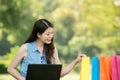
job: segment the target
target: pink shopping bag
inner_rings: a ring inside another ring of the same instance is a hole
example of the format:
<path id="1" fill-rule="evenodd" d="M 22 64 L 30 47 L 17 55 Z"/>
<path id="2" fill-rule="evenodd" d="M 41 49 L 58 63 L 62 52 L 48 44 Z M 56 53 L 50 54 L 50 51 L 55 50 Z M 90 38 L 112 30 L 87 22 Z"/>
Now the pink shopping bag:
<path id="1" fill-rule="evenodd" d="M 120 80 L 120 56 L 112 56 L 112 80 Z"/>

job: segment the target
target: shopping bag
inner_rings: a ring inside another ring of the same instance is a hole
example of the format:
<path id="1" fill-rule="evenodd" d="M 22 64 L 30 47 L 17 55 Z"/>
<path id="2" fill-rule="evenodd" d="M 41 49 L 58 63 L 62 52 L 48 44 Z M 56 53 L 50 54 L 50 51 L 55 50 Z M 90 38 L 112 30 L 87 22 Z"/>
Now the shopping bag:
<path id="1" fill-rule="evenodd" d="M 112 80 L 112 59 L 113 58 L 109 57 L 104 58 L 106 59 L 106 66 L 108 73 L 109 80 Z"/>
<path id="2" fill-rule="evenodd" d="M 91 72 L 90 59 L 89 57 L 83 57 L 81 63 L 80 76 L 80 80 L 91 80 Z"/>
<path id="3" fill-rule="evenodd" d="M 120 80 L 120 56 L 117 56 L 117 66 L 118 70 L 117 68 L 118 72 L 118 80 Z"/>
<path id="4" fill-rule="evenodd" d="M 120 80 L 120 68 L 119 70 L 120 66 L 120 56 L 112 56 L 112 80 Z"/>
<path id="5" fill-rule="evenodd" d="M 99 62 L 99 58 L 97 57 L 92 57 L 92 71 L 91 69 L 92 73 L 92 77 L 91 75 L 92 79 L 93 80 L 100 80 L 100 73 Z"/>
<path id="6" fill-rule="evenodd" d="M 100 57 L 100 80 L 111 80 L 111 58 L 109 57 Z"/>

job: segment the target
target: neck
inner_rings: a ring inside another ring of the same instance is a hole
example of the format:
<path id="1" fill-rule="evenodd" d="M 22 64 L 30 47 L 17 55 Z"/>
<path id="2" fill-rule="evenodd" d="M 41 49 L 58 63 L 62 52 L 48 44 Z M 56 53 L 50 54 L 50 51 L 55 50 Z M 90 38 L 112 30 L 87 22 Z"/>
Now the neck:
<path id="1" fill-rule="evenodd" d="M 43 55 L 44 43 L 41 41 L 37 39 L 36 42 L 38 49 L 39 50 L 41 54 L 40 53 L 41 57 Z"/>
<path id="2" fill-rule="evenodd" d="M 37 39 L 36 41 L 37 45 L 39 48 L 44 47 L 44 43 L 41 41 Z"/>

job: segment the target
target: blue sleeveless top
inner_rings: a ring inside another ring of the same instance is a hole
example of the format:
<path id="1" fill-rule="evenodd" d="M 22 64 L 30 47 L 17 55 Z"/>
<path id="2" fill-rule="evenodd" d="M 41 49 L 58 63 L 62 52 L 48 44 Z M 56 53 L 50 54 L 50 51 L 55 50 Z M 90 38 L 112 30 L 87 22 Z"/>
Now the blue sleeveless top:
<path id="1" fill-rule="evenodd" d="M 43 56 L 40 55 L 40 51 L 38 50 L 36 42 L 34 41 L 35 42 L 27 43 L 27 55 L 25 59 L 21 61 L 20 68 L 20 72 L 23 77 L 26 77 L 28 66 L 28 64 L 47 64 L 45 52 L 44 52 Z M 52 58 L 51 59 L 52 61 Z M 52 62 L 53 64 L 53 61 Z"/>

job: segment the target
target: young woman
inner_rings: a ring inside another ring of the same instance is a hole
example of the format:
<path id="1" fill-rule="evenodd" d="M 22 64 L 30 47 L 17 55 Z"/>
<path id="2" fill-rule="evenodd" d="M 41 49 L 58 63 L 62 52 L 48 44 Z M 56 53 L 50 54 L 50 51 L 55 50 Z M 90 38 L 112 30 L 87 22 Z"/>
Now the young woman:
<path id="1" fill-rule="evenodd" d="M 28 64 L 61 64 L 58 56 L 58 52 L 56 47 L 54 46 L 53 37 L 53 26 L 48 20 L 44 19 L 40 19 L 36 21 L 33 27 L 33 29 L 30 35 L 23 45 L 21 45 L 21 46 L 13 60 L 9 66 L 7 70 L 8 70 L 8 71 L 12 76 L 18 80 L 25 80 L 28 66 Z M 61 73 L 61 77 L 67 74 L 73 69 L 76 64 L 80 62 L 83 56 L 86 56 L 83 54 L 79 54 L 76 59 L 71 62 L 68 66 L 62 69 Z M 19 64 L 20 64 L 20 72 L 16 69 Z"/>

